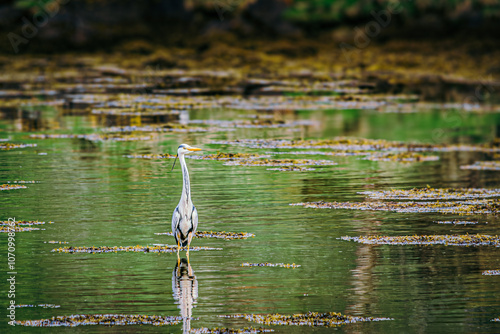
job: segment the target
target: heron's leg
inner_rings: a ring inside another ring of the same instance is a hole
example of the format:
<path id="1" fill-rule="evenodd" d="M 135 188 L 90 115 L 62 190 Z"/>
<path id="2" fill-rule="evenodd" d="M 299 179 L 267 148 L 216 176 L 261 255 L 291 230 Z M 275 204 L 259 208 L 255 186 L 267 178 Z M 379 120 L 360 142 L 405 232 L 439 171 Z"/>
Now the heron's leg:
<path id="1" fill-rule="evenodd" d="M 193 235 L 192 232 L 189 232 L 188 237 L 187 251 L 186 256 L 187 254 L 188 264 L 189 262 L 189 253 L 190 245 L 192 238 Z"/>
<path id="2" fill-rule="evenodd" d="M 181 239 L 177 238 L 177 253 L 178 265 L 180 265 L 180 258 L 179 254 L 180 248 L 180 242 L 179 240 Z"/>

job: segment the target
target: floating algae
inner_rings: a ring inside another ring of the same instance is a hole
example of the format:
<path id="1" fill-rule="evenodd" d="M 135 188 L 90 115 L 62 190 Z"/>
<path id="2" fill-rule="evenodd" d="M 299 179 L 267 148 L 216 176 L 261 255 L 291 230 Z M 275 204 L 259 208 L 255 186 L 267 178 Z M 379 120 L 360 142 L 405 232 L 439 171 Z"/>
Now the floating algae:
<path id="1" fill-rule="evenodd" d="M 16 325 L 35 327 L 74 327 L 84 325 L 124 326 L 127 325 L 151 325 L 155 326 L 176 325 L 180 323 L 182 319 L 179 317 L 166 316 L 148 315 L 137 315 L 115 314 L 79 314 L 81 315 L 60 316 L 56 316 L 48 319 L 32 320 L 15 321 Z"/>
<path id="2" fill-rule="evenodd" d="M 33 308 L 37 307 L 48 308 L 60 308 L 60 305 L 50 304 L 40 304 L 36 305 L 26 304 L 23 304 L 19 305 L 15 305 L 16 308 Z"/>
<path id="3" fill-rule="evenodd" d="M 32 134 L 29 138 L 40 139 L 82 139 L 95 142 L 104 141 L 117 141 L 121 142 L 136 141 L 145 141 L 153 139 L 151 136 L 144 136 L 126 135 L 122 134 L 118 135 L 98 134 Z"/>
<path id="4" fill-rule="evenodd" d="M 67 253 L 89 253 L 93 254 L 97 253 L 130 252 L 157 253 L 177 253 L 177 246 L 164 245 L 160 245 L 142 246 L 136 245 L 138 246 L 119 246 L 81 247 L 64 247 L 53 249 L 52 252 Z M 214 250 L 222 250 L 222 248 L 202 247 L 189 247 L 189 251 Z M 187 250 L 187 247 L 181 247 L 180 250 Z"/>
<path id="5" fill-rule="evenodd" d="M 27 227 L 15 226 L 0 226 L 0 233 L 19 232 L 29 232 L 37 230 L 40 230 L 40 228 Z"/>
<path id="6" fill-rule="evenodd" d="M 46 222 L 34 221 L 17 221 L 13 222 L 5 221 L 0 221 L 0 233 L 17 232 L 29 232 L 37 230 L 40 230 L 40 228 L 32 227 L 30 226 L 39 225 L 44 225 L 45 223 Z M 51 224 L 54 222 L 49 222 L 47 223 Z"/>
<path id="7" fill-rule="evenodd" d="M 137 159 L 135 158 L 142 159 L 171 159 L 176 157 L 177 156 L 173 155 L 167 153 L 165 154 L 153 154 L 135 155 L 124 155 L 124 157 L 128 158 Z"/>
<path id="8" fill-rule="evenodd" d="M 500 171 L 500 161 L 476 161 L 474 164 L 470 165 L 466 165 L 460 166 L 461 169 L 468 170 L 483 170 L 496 171 Z"/>
<path id="9" fill-rule="evenodd" d="M 219 152 L 215 154 L 205 155 L 187 156 L 186 158 L 190 159 L 201 160 L 213 160 L 222 161 L 244 159 L 254 159 L 268 156 L 264 156 L 255 154 L 243 153 L 223 153 Z M 161 154 L 155 154 L 133 155 L 126 155 L 123 157 L 131 158 L 154 159 L 172 159 L 177 156 L 166 153 Z"/>
<path id="10" fill-rule="evenodd" d="M 496 197 L 500 197 L 500 189 L 469 188 L 461 188 L 457 189 L 447 188 L 440 188 L 436 189 L 428 187 L 426 188 L 415 188 L 408 190 L 371 191 L 357 192 L 360 194 L 366 195 L 372 199 L 386 199 L 409 200 L 444 200 L 467 199 L 478 199 Z"/>
<path id="11" fill-rule="evenodd" d="M 334 209 L 364 210 L 385 211 L 389 211 L 401 213 L 428 213 L 432 212 L 436 213 L 468 215 L 477 214 L 496 214 L 500 213 L 500 200 L 496 199 L 492 200 L 483 200 L 444 202 L 437 201 L 417 202 L 410 201 L 406 202 L 322 202 L 324 201 L 316 202 L 294 203 L 289 205 L 296 206 L 303 206 L 307 208 Z"/>
<path id="12" fill-rule="evenodd" d="M 1 142 L 0 145 L 0 150 L 9 150 L 19 148 L 35 147 L 38 145 L 36 144 L 16 144 L 5 142 Z"/>
<path id="13" fill-rule="evenodd" d="M 161 127 L 145 126 L 133 126 L 113 127 L 109 127 L 101 130 L 104 132 L 109 133 L 136 132 L 176 132 L 183 133 L 198 132 L 219 131 L 219 129 L 208 128 L 176 126 L 170 125 L 166 125 Z"/>
<path id="14" fill-rule="evenodd" d="M 353 241 L 364 244 L 375 245 L 434 245 L 457 246 L 493 246 L 500 247 L 500 236 L 496 235 L 492 236 L 491 235 L 471 234 L 472 235 L 467 234 L 465 235 L 424 235 L 402 236 L 367 236 L 353 237 L 345 236 L 341 237 L 341 240 L 349 241 Z"/>
<path id="15" fill-rule="evenodd" d="M 255 235 L 251 233 L 241 232 L 228 232 L 224 231 L 220 232 L 206 231 L 198 231 L 195 233 L 195 237 L 200 238 L 212 238 L 228 240 L 239 239 L 246 239 L 250 237 L 254 237 Z M 173 232 L 166 232 L 162 233 L 154 233 L 157 235 L 164 235 L 173 236 Z"/>
<path id="16" fill-rule="evenodd" d="M 388 162 L 392 161 L 397 162 L 418 162 L 431 161 L 435 161 L 439 160 L 439 156 L 425 155 L 420 153 L 412 152 L 383 152 L 371 154 L 363 158 L 363 160 L 378 161 L 383 161 Z"/>
<path id="17" fill-rule="evenodd" d="M 246 153 L 230 153 L 218 152 L 215 154 L 213 154 L 201 156 L 192 156 L 191 158 L 195 159 L 210 160 L 231 160 L 229 161 L 236 160 L 242 160 L 255 159 L 259 158 L 268 157 L 268 156 Z"/>
<path id="18" fill-rule="evenodd" d="M 295 314 L 291 315 L 271 314 L 258 315 L 254 314 L 247 314 L 243 315 L 244 319 L 262 324 L 269 325 L 296 326 L 313 326 L 334 327 L 347 324 L 362 322 L 367 322 L 391 320 L 394 320 L 390 318 L 358 317 L 350 316 L 335 312 L 321 313 L 313 312 L 309 312 L 306 314 Z"/>
<path id="19" fill-rule="evenodd" d="M 286 172 L 295 171 L 301 172 L 308 171 L 313 171 L 316 169 L 314 168 L 307 168 L 299 166 L 283 166 L 285 167 L 273 168 L 267 168 L 267 170 L 276 171 Z"/>
<path id="20" fill-rule="evenodd" d="M 13 182 L 8 181 L 7 183 L 22 184 L 31 184 L 38 183 L 41 181 L 27 180 L 21 180 L 17 181 L 11 181 Z"/>
<path id="21" fill-rule="evenodd" d="M 283 148 L 294 149 L 298 148 L 303 149 L 328 149 L 344 151 L 402 151 L 425 152 L 453 152 L 457 151 L 478 152 L 500 152 L 500 147 L 494 143 L 479 145 L 460 145 L 407 143 L 396 141 L 390 141 L 378 139 L 355 138 L 343 137 L 335 137 L 337 138 L 324 140 L 299 140 L 295 141 L 285 140 L 263 139 L 242 139 L 231 141 L 213 141 L 212 144 L 234 145 L 252 148 L 263 148 L 270 149 Z"/>
<path id="22" fill-rule="evenodd" d="M 452 221 L 436 221 L 436 223 L 441 224 L 445 224 L 462 225 L 474 225 L 480 223 L 476 221 L 464 221 L 454 220 Z"/>
<path id="23" fill-rule="evenodd" d="M 239 160 L 231 161 L 224 163 L 224 165 L 231 166 L 270 166 L 268 167 L 277 166 L 281 167 L 298 166 L 309 166 L 338 165 L 335 162 L 327 160 L 319 160 L 297 159 L 284 159 L 280 160 L 270 159 L 252 159 L 248 160 Z"/>
<path id="24" fill-rule="evenodd" d="M 0 221 L 0 226 L 11 225 L 13 224 L 17 226 L 21 225 L 24 226 L 42 225 L 46 224 L 46 222 L 36 221 L 17 221 L 13 222 L 5 221 Z M 53 224 L 53 222 L 49 221 L 48 224 Z"/>
<path id="25" fill-rule="evenodd" d="M 246 334 L 265 333 L 274 332 L 274 329 L 260 328 L 246 327 L 242 329 L 226 328 L 207 328 L 191 329 L 190 333 L 193 334 Z"/>
<path id="26" fill-rule="evenodd" d="M 15 184 L 14 185 L 8 184 L 1 184 L 0 186 L 0 190 L 13 190 L 22 189 L 26 189 L 27 187 L 23 185 L 19 185 Z"/>
<path id="27" fill-rule="evenodd" d="M 300 267 L 302 266 L 294 263 L 290 264 L 278 263 L 250 263 L 246 262 L 241 264 L 242 267 L 277 267 L 290 268 L 294 269 Z"/>
<path id="28" fill-rule="evenodd" d="M 482 274 L 483 275 L 500 275 L 500 270 L 485 270 L 487 271 L 483 271 Z"/>

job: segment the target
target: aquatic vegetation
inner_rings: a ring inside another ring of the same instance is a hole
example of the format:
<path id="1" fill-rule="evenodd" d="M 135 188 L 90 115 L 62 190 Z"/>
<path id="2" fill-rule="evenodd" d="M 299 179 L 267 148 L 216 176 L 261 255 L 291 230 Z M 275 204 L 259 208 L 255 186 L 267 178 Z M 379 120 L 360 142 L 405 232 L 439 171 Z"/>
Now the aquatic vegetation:
<path id="1" fill-rule="evenodd" d="M 64 247 L 53 249 L 52 252 L 65 253 L 89 253 L 93 254 L 100 253 L 132 252 L 155 253 L 177 253 L 177 246 L 165 245 L 154 245 L 142 246 L 136 245 L 138 246 L 103 246 L 97 247 L 93 246 L 89 247 L 74 247 L 72 246 L 68 247 Z M 213 250 L 222 250 L 222 248 L 202 247 L 190 247 L 189 249 L 190 251 Z M 181 247 L 181 250 L 187 250 L 187 247 Z"/>
<path id="2" fill-rule="evenodd" d="M 416 162 L 431 161 L 435 161 L 439 160 L 439 156 L 428 155 L 424 155 L 420 153 L 412 152 L 399 152 L 395 153 L 391 152 L 387 153 L 385 152 L 383 153 L 379 153 L 371 154 L 363 158 L 364 160 L 377 161 L 385 161 L 408 162 Z"/>
<path id="3" fill-rule="evenodd" d="M 16 144 L 5 142 L 0 142 L 0 150 L 9 150 L 19 148 L 35 147 L 38 145 L 36 144 Z"/>
<path id="4" fill-rule="evenodd" d="M 246 327 L 242 329 L 228 328 L 207 328 L 191 329 L 190 333 L 193 334 L 246 334 L 265 333 L 274 332 L 274 330 L 260 327 L 261 328 L 248 327 Z"/>
<path id="5" fill-rule="evenodd" d="M 244 153 L 230 153 L 218 152 L 215 154 L 213 154 L 201 156 L 192 156 L 193 159 L 214 160 L 236 160 L 240 159 L 244 160 L 261 158 L 266 156 L 256 154 Z"/>
<path id="6" fill-rule="evenodd" d="M 21 180 L 17 181 L 8 182 L 6 183 L 22 184 L 32 184 L 39 183 L 39 181 L 30 180 L 26 181 L 24 180 Z"/>
<path id="7" fill-rule="evenodd" d="M 487 271 L 483 271 L 482 274 L 483 275 L 500 275 L 500 270 L 485 270 Z"/>
<path id="8" fill-rule="evenodd" d="M 15 321 L 15 325 L 34 327 L 73 327 L 85 325 L 123 326 L 128 325 L 151 325 L 155 326 L 174 325 L 181 323 L 182 319 L 179 317 L 151 315 L 137 315 L 115 314 L 78 314 L 80 315 L 56 316 L 48 319 Z"/>
<path id="9" fill-rule="evenodd" d="M 244 139 L 220 141 L 212 141 L 213 144 L 230 145 L 234 145 L 252 148 L 267 149 L 285 148 L 290 149 L 328 149 L 344 151 L 383 151 L 426 152 L 452 152 L 459 151 L 488 152 L 493 153 L 500 152 L 500 147 L 494 142 L 489 144 L 475 145 L 470 145 L 460 144 L 456 145 L 440 144 L 408 143 L 378 139 L 355 138 L 343 137 L 337 137 L 333 139 L 319 140 L 294 140 L 256 139 Z"/>
<path id="10" fill-rule="evenodd" d="M 485 170 L 496 171 L 500 171 L 500 161 L 476 161 L 474 164 L 470 165 L 466 165 L 460 166 L 461 169 L 468 170 Z"/>
<path id="11" fill-rule="evenodd" d="M 31 134 L 29 138 L 40 139 L 82 139 L 95 142 L 100 141 L 145 141 L 153 139 L 151 136 L 140 136 L 121 134 L 112 135 L 104 134 Z"/>
<path id="12" fill-rule="evenodd" d="M 372 245 L 434 245 L 457 246 L 493 246 L 500 247 L 500 236 L 496 235 L 468 234 L 463 235 L 423 235 L 401 236 L 367 236 L 353 237 L 345 236 L 341 237 L 341 240 L 350 241 Z"/>
<path id="13" fill-rule="evenodd" d="M 177 111 L 158 110 L 142 109 L 135 109 L 120 108 L 116 109 L 93 109 L 91 114 L 100 115 L 104 115 L 125 116 L 176 116 L 180 113 Z M 157 109 L 163 109 L 159 105 Z"/>
<path id="14" fill-rule="evenodd" d="M 249 160 L 239 160 L 231 161 L 224 163 L 224 165 L 231 166 L 277 166 L 281 167 L 296 166 L 323 166 L 328 165 L 330 166 L 338 164 L 334 162 L 327 160 L 318 160 L 296 159 L 280 159 L 282 160 L 274 159 L 251 159 Z"/>
<path id="15" fill-rule="evenodd" d="M 142 159 L 170 159 L 175 158 L 175 155 L 171 155 L 171 154 L 166 153 L 164 154 L 153 154 L 135 155 L 124 155 L 124 157 L 129 158 L 133 158 L 133 159 L 137 158 Z"/>
<path id="16" fill-rule="evenodd" d="M 16 226 L 12 227 L 6 226 L 0 226 L 0 233 L 17 232 L 29 232 L 37 230 L 40 230 L 40 228 L 24 227 Z"/>
<path id="17" fill-rule="evenodd" d="M 483 200 L 465 201 L 443 202 L 438 201 L 416 202 L 412 201 L 408 202 L 383 202 L 379 201 L 375 202 L 317 202 L 295 203 L 289 204 L 293 206 L 303 206 L 307 208 L 334 209 L 366 210 L 383 211 L 391 211 L 401 213 L 425 213 L 434 212 L 446 214 L 458 214 L 462 215 L 481 214 L 496 214 L 500 213 L 500 201 L 496 199 L 494 200 Z"/>
<path id="18" fill-rule="evenodd" d="M 5 190 L 11 190 L 22 189 L 26 189 L 27 187 L 23 185 L 19 185 L 13 184 L 15 185 L 7 184 L 1 184 L 0 187 L 0 191 Z"/>
<path id="19" fill-rule="evenodd" d="M 300 172 L 309 171 L 313 171 L 316 169 L 314 168 L 307 168 L 298 166 L 283 166 L 285 167 L 275 168 L 269 168 L 266 170 L 277 171 L 285 172 L 296 171 Z"/>
<path id="20" fill-rule="evenodd" d="M 474 225 L 480 223 L 476 221 L 464 221 L 454 220 L 452 221 L 436 221 L 436 223 L 441 224 L 445 224 L 462 225 Z"/>
<path id="21" fill-rule="evenodd" d="M 21 226 L 19 225 L 25 226 L 42 225 L 46 224 L 46 222 L 36 221 L 16 221 L 13 223 L 17 226 Z M 2 226 L 11 225 L 12 223 L 13 222 L 5 221 L 0 221 L 0 226 Z M 53 224 L 53 222 L 49 221 L 48 224 Z"/>
<path id="22" fill-rule="evenodd" d="M 290 264 L 278 263 L 267 263 L 269 262 L 263 263 L 250 263 L 246 262 L 241 264 L 242 267 L 275 267 L 290 268 L 294 269 L 300 267 L 302 266 L 294 263 Z"/>
<path id="23" fill-rule="evenodd" d="M 429 187 L 425 188 L 415 188 L 407 190 L 402 190 L 394 189 L 383 191 L 371 191 L 357 192 L 360 194 L 366 195 L 372 199 L 386 199 L 409 200 L 444 200 L 467 199 L 480 199 L 485 198 L 500 197 L 500 189 L 470 188 L 461 188 L 457 189 L 449 188 L 434 188 Z"/>
<path id="24" fill-rule="evenodd" d="M 23 304 L 19 305 L 15 305 L 16 308 L 33 308 L 37 307 L 48 308 L 60 308 L 60 305 L 50 304 L 40 304 L 36 305 L 26 304 Z"/>
<path id="25" fill-rule="evenodd" d="M 241 232 L 228 232 L 224 231 L 220 232 L 206 231 L 198 231 L 195 233 L 195 237 L 200 238 L 212 238 L 228 240 L 239 239 L 246 239 L 250 237 L 254 237 L 255 235 L 251 233 Z M 155 235 L 164 235 L 173 236 L 173 232 L 166 232 L 162 233 L 155 233 Z"/>
<path id="26" fill-rule="evenodd" d="M 334 327 L 342 325 L 363 322 L 369 322 L 378 321 L 395 320 L 390 318 L 359 317 L 345 315 L 335 312 L 322 313 L 314 312 L 309 312 L 305 314 L 282 315 L 280 314 L 266 314 L 262 315 L 254 314 L 244 314 L 244 319 L 262 324 L 269 325 L 294 326 L 314 326 Z"/>
<path id="27" fill-rule="evenodd" d="M 198 132 L 219 131 L 219 129 L 209 128 L 192 127 L 182 126 L 179 124 L 165 124 L 167 125 L 152 127 L 154 126 L 129 126 L 117 127 L 119 126 L 105 128 L 101 131 L 108 133 L 135 132 L 176 132 L 183 133 Z"/>

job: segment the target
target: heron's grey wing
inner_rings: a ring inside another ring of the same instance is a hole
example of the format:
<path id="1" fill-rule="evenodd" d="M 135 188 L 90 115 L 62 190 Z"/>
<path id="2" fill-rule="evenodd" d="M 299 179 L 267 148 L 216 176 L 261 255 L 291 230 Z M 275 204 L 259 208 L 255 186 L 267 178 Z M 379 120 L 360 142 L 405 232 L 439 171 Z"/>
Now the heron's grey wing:
<path id="1" fill-rule="evenodd" d="M 179 211 L 178 206 L 177 206 L 173 213 L 172 218 L 172 231 L 175 237 L 175 235 L 179 225 L 181 216 Z"/>
<path id="2" fill-rule="evenodd" d="M 198 224 L 198 216 L 197 209 L 196 209 L 193 204 L 192 222 L 193 226 L 193 238 L 196 233 Z"/>

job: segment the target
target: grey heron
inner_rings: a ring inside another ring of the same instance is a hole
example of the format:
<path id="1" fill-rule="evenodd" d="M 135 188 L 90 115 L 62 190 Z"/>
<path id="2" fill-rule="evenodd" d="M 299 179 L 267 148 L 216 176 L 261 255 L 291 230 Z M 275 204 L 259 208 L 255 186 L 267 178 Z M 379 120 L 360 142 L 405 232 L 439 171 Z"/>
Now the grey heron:
<path id="1" fill-rule="evenodd" d="M 181 166 L 183 178 L 183 184 L 181 197 L 179 203 L 175 209 L 172 216 L 172 231 L 178 247 L 177 250 L 178 261 L 180 247 L 184 247 L 187 246 L 187 257 L 189 261 L 189 247 L 192 239 L 196 232 L 198 224 L 198 213 L 191 199 L 190 182 L 189 175 L 185 159 L 185 155 L 202 149 L 185 144 L 181 144 L 178 148 L 176 159 L 172 167 L 173 171 L 177 158 L 179 159 Z"/>

